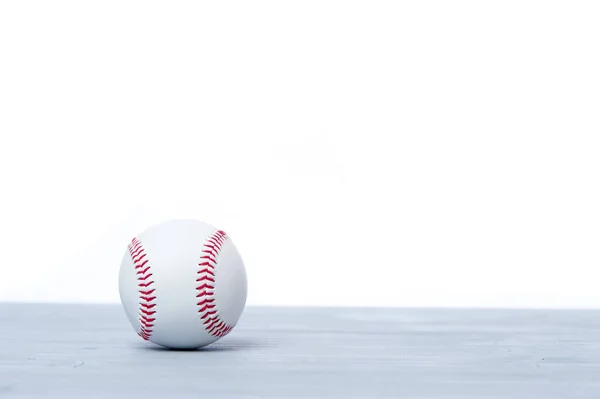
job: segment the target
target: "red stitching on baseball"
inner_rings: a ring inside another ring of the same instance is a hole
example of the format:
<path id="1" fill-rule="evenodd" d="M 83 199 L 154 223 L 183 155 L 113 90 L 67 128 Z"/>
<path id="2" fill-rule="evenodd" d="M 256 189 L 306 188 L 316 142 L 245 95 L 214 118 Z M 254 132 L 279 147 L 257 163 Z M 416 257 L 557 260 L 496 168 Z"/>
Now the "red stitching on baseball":
<path id="1" fill-rule="evenodd" d="M 157 297 L 152 295 L 155 292 L 155 288 L 148 288 L 155 282 L 148 279 L 153 275 L 150 270 L 151 268 L 147 263 L 146 254 L 140 241 L 135 237 L 128 246 L 128 249 L 135 268 L 138 281 L 140 305 L 139 308 L 139 318 L 140 330 L 137 334 L 145 340 L 148 340 L 152 334 L 155 320 L 152 316 L 157 312 L 153 310 L 156 305 L 154 301 Z"/>
<path id="2" fill-rule="evenodd" d="M 202 252 L 207 255 L 201 256 L 201 261 L 198 265 L 200 268 L 196 281 L 200 284 L 196 287 L 198 301 L 197 305 L 199 308 L 198 312 L 207 332 L 216 337 L 223 337 L 229 333 L 235 326 L 226 324 L 220 317 L 215 305 L 214 289 L 215 279 L 215 269 L 218 256 L 224 244 L 228 238 L 224 231 L 218 229 L 207 241 Z"/>

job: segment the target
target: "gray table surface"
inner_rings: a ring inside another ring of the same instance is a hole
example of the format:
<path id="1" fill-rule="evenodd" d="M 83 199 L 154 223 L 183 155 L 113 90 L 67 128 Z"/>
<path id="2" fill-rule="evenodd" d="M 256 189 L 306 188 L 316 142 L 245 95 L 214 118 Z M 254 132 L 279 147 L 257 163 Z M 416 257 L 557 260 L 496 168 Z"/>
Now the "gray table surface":
<path id="1" fill-rule="evenodd" d="M 247 307 L 238 326 L 230 335 L 204 349 L 188 352 L 165 350 L 143 341 L 133 331 L 119 305 L 0 304 L 0 398 L 216 398 L 370 398 L 444 398 L 600 399 L 600 310 L 506 310 L 269 308 Z"/>

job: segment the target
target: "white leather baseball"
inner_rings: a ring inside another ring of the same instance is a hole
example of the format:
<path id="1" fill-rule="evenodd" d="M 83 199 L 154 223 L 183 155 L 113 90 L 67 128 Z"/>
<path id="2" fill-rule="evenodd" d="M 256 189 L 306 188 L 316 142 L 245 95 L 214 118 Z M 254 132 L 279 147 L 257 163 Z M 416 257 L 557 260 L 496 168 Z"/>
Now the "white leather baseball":
<path id="1" fill-rule="evenodd" d="M 178 349 L 193 349 L 208 345 L 229 334 L 238 321 L 244 309 L 247 296 L 247 277 L 242 259 L 230 237 L 224 232 L 202 221 L 177 219 L 154 225 L 132 239 L 127 248 L 120 267 L 119 282 L 120 299 L 128 319 L 139 336 L 146 340 L 167 348 Z"/>

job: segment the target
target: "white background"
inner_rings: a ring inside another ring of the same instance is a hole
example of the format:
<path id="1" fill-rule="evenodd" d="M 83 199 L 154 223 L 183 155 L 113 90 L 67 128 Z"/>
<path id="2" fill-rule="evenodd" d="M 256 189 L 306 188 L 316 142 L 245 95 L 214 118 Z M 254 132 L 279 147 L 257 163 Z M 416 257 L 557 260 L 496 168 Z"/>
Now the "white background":
<path id="1" fill-rule="evenodd" d="M 189 217 L 204 220 L 228 231 L 245 259 L 249 278 L 248 304 L 294 305 L 591 307 L 600 306 L 600 6 L 595 1 L 253 1 L 249 2 L 63 1 L 0 2 L 0 272 L 0 300 L 118 302 L 117 272 L 129 238 L 152 224 L 168 218 Z"/>

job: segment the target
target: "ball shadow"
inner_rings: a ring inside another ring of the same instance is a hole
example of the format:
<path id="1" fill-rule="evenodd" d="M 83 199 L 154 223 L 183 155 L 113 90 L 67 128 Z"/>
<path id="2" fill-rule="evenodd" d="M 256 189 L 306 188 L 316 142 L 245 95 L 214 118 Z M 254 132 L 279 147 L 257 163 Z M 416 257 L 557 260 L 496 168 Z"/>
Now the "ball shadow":
<path id="1" fill-rule="evenodd" d="M 200 348 L 190 349 L 167 348 L 151 343 L 147 343 L 146 345 L 138 346 L 138 349 L 146 351 L 163 352 L 228 352 L 245 351 L 265 346 L 265 343 L 244 339 L 229 339 L 227 340 L 221 340 Z"/>

